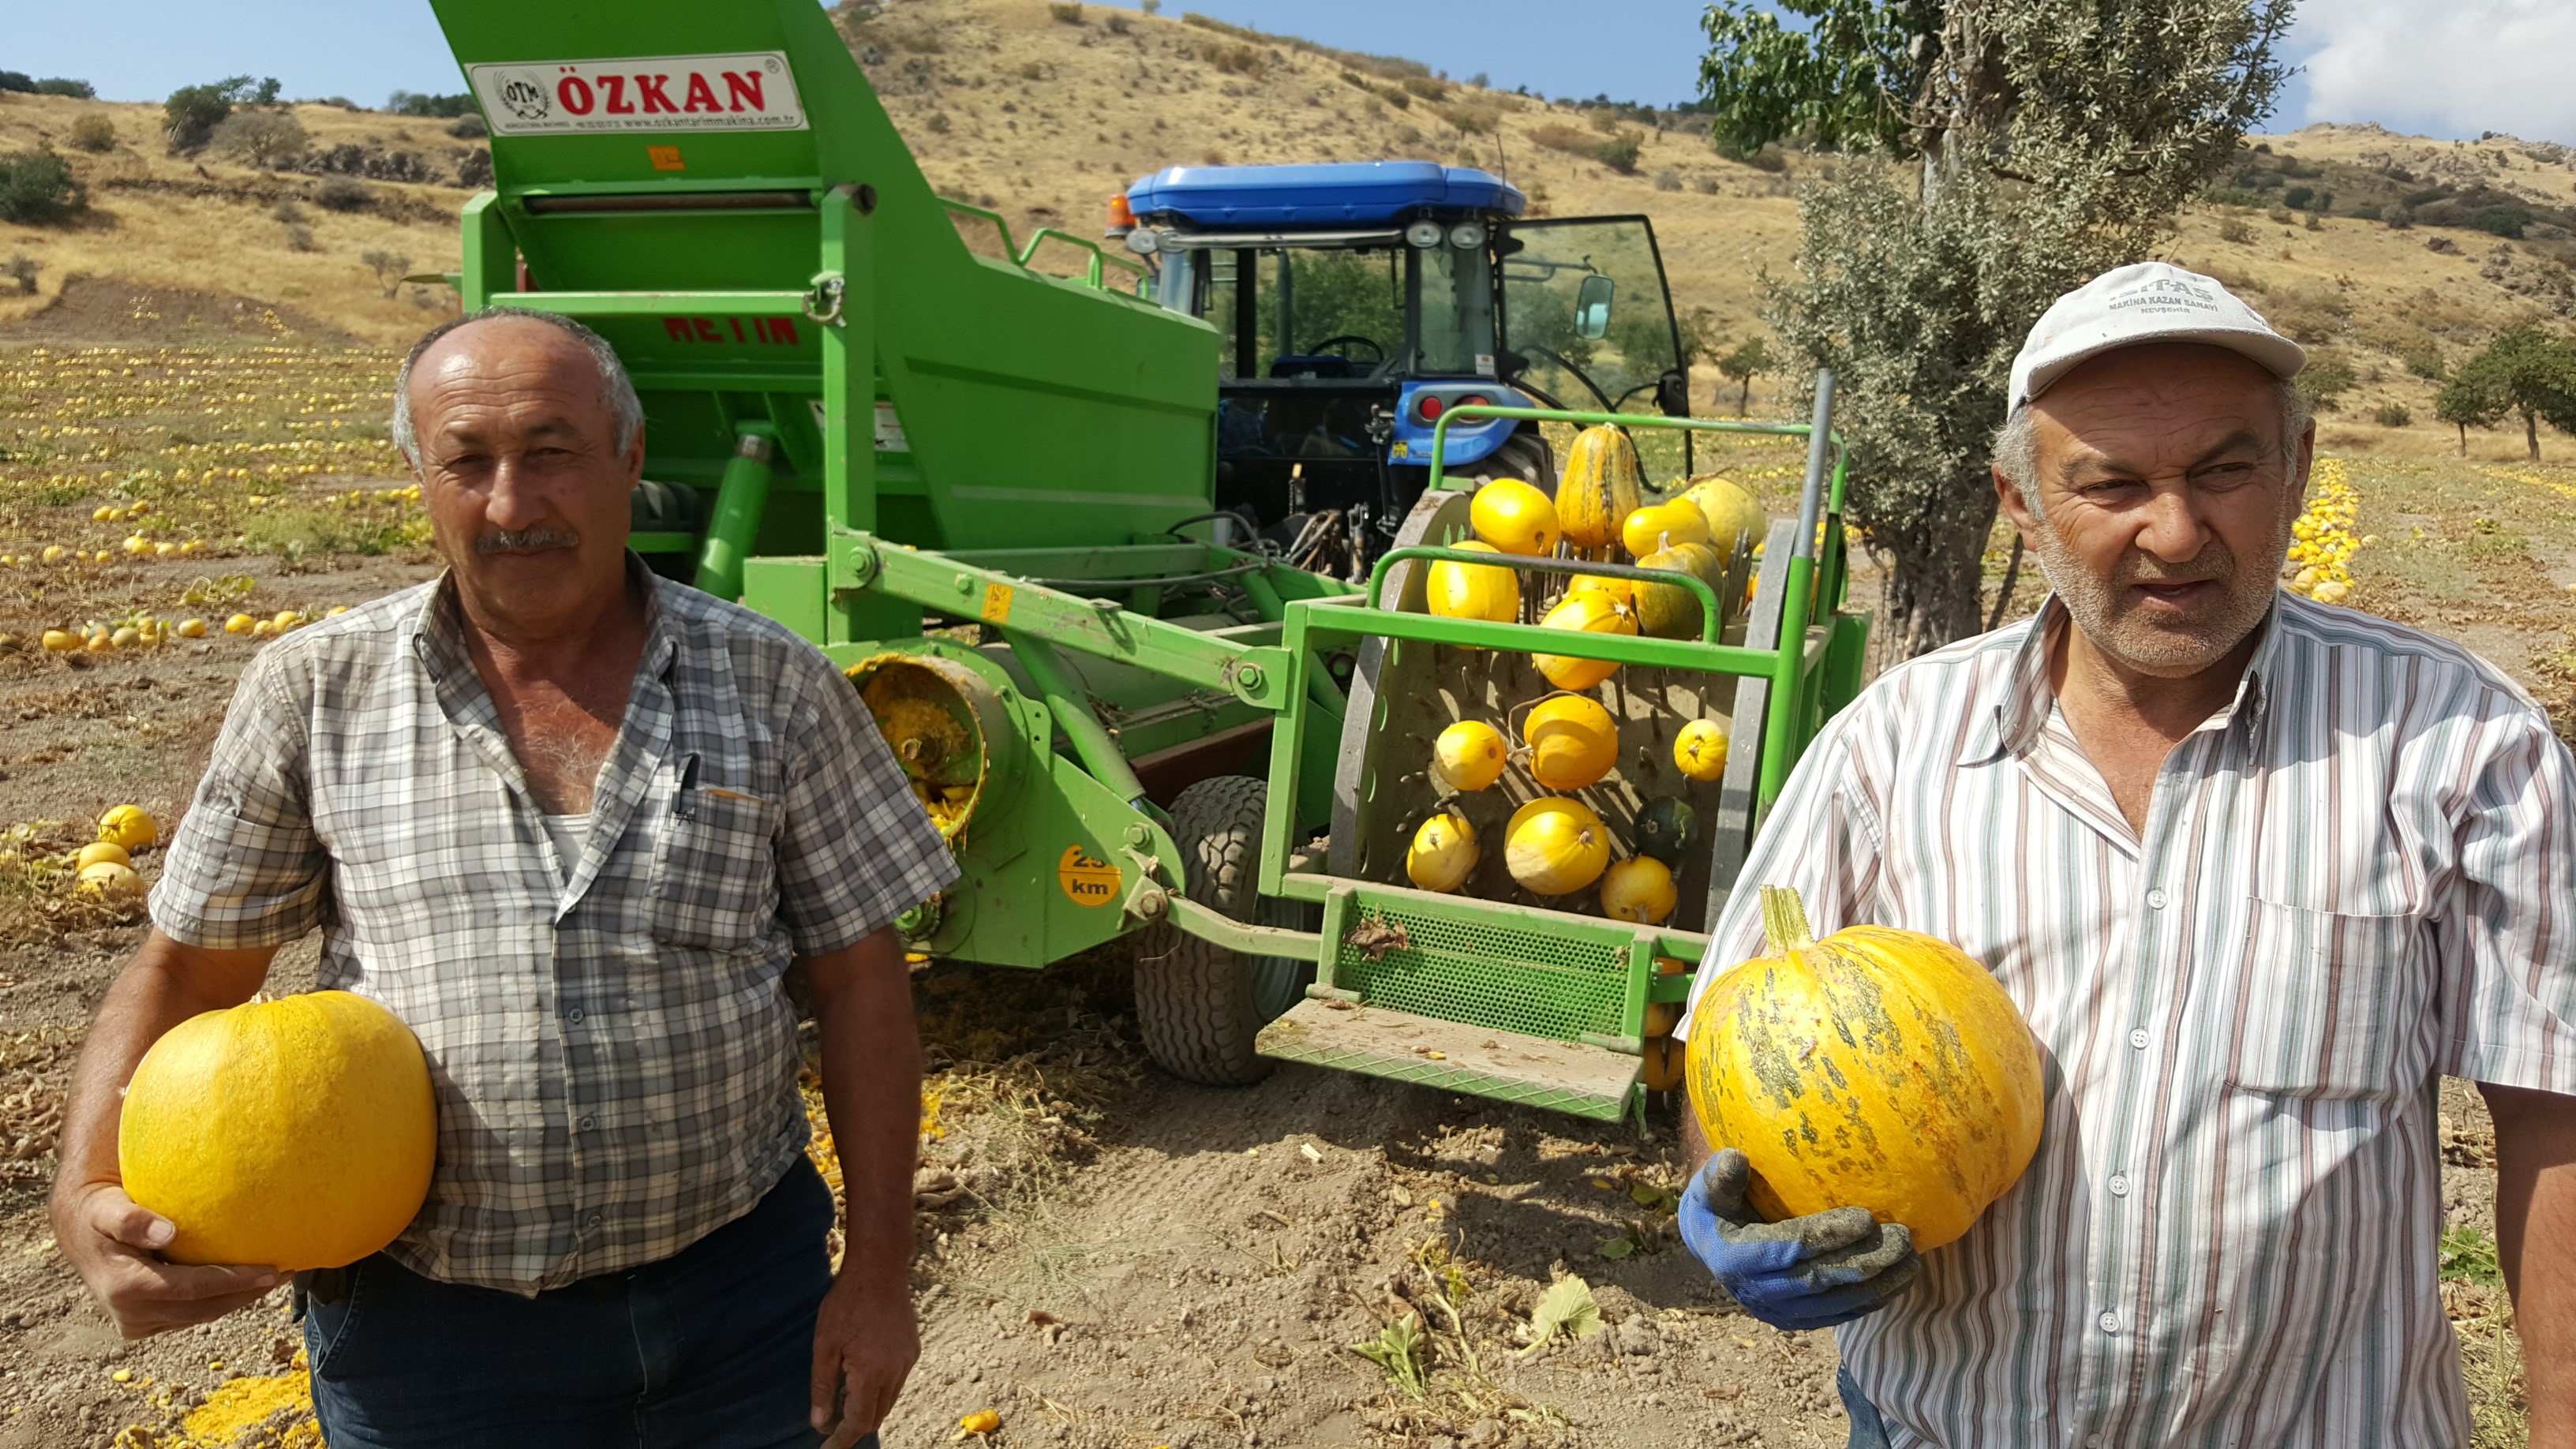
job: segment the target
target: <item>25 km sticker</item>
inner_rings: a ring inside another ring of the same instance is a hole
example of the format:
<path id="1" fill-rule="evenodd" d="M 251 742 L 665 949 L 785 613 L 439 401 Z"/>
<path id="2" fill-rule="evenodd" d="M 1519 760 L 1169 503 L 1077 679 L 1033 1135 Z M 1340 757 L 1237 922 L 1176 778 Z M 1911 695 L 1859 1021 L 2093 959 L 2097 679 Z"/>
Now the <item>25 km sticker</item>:
<path id="1" fill-rule="evenodd" d="M 1113 904 L 1117 899 L 1122 877 L 1118 867 L 1090 854 L 1080 845 L 1068 847 L 1060 858 L 1058 874 L 1061 889 L 1075 903 L 1086 907 Z"/>

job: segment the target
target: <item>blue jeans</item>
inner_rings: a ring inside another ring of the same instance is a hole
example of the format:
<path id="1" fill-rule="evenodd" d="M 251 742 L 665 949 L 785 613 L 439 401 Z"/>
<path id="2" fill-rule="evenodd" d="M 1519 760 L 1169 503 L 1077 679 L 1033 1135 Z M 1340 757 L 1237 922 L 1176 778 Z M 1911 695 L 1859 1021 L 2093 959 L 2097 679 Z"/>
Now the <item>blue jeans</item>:
<path id="1" fill-rule="evenodd" d="M 666 1260 L 579 1281 L 530 1297 L 427 1279 L 379 1253 L 311 1295 L 304 1326 L 317 1418 L 331 1449 L 476 1449 L 523 1445 L 560 1449 L 799 1449 L 821 1442 L 808 1422 L 811 1348 L 819 1306 L 831 1280 L 825 1239 L 835 1214 L 830 1192 L 801 1155 L 785 1177 L 748 1213 Z"/>
<path id="2" fill-rule="evenodd" d="M 1872 1403 L 1863 1395 L 1846 1368 L 1837 1368 L 1837 1389 L 1850 1421 L 1848 1449 L 1890 1449 L 1890 1442 L 1883 1421 Z"/>

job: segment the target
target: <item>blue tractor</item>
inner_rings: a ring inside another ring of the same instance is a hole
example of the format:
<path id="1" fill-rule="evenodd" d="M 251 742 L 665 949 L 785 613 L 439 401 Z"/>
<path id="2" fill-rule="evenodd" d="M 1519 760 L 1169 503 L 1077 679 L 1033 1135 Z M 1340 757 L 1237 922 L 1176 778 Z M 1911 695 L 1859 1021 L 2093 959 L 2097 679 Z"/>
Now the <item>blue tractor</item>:
<path id="1" fill-rule="evenodd" d="M 1164 307 L 1207 321 L 1221 333 L 1216 499 L 1303 566 L 1358 576 L 1395 538 L 1425 488 L 1434 423 L 1446 409 L 1469 403 L 1688 415 L 1687 365 L 1651 223 L 1642 215 L 1529 219 L 1523 193 L 1490 172 L 1427 162 L 1171 167 L 1136 182 L 1112 208 L 1111 233 L 1158 268 L 1153 292 Z M 1534 423 L 1497 418 L 1450 427 L 1445 470 L 1472 478 L 1514 476 L 1554 492 L 1552 448 Z M 1645 449 L 1648 471 L 1669 482 L 1692 471 L 1689 434 L 1665 434 Z"/>

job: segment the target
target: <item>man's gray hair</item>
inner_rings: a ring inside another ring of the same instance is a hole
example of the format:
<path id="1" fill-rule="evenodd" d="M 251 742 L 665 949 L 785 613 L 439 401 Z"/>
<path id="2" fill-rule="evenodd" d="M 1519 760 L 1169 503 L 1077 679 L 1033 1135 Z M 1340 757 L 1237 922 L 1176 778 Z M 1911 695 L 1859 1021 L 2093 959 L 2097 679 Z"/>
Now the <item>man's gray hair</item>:
<path id="1" fill-rule="evenodd" d="M 597 364 L 602 384 L 601 402 L 611 415 L 613 450 L 623 456 L 643 424 L 643 410 L 629 375 L 611 345 L 597 333 L 576 320 L 555 313 L 496 304 L 446 322 L 426 333 L 412 346 L 398 370 L 390 429 L 391 439 L 416 469 L 421 463 L 409 391 L 414 370 L 421 357 L 441 339 L 464 326 L 501 318 L 527 318 L 553 327 L 579 342 Z"/>
<path id="2" fill-rule="evenodd" d="M 2013 486 L 2031 512 L 2045 522 L 2045 510 L 2038 484 L 2038 451 L 2034 416 L 2029 402 L 2016 406 L 1992 438 L 1993 467 Z M 2281 441 L 2286 463 L 2295 464 L 2297 442 L 2312 419 L 2311 407 L 2292 379 L 2276 380 L 2281 414 Z"/>

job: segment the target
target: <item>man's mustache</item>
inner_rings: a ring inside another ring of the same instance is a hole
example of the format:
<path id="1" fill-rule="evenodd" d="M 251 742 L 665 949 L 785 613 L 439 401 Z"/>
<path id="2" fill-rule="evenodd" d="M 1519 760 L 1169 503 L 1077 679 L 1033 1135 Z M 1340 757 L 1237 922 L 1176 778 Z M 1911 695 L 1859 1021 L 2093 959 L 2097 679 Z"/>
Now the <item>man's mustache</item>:
<path id="1" fill-rule="evenodd" d="M 503 551 L 534 550 L 557 548 L 577 548 L 581 541 L 578 534 L 569 530 L 540 527 L 521 531 L 498 529 L 484 533 L 475 542 L 476 553 L 486 556 Z"/>

